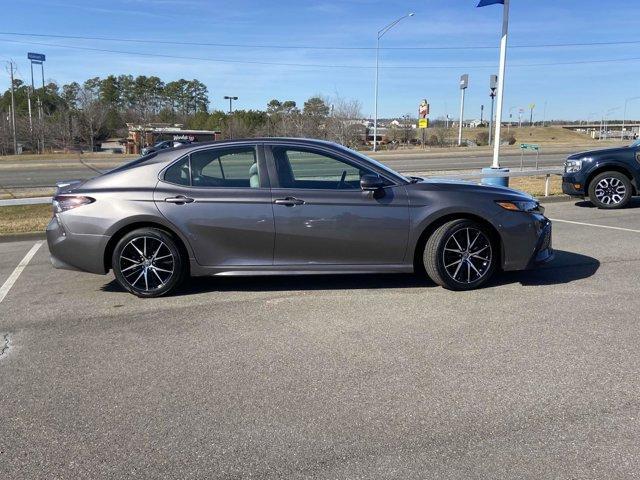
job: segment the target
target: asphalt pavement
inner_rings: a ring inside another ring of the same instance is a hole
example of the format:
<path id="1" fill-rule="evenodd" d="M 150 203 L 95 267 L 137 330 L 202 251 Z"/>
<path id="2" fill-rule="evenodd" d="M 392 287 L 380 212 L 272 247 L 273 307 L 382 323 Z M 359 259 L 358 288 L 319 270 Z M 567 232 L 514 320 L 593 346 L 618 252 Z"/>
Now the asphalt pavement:
<path id="1" fill-rule="evenodd" d="M 489 287 L 473 292 L 449 292 L 416 275 L 192 279 L 175 297 L 141 300 L 120 290 L 111 277 L 52 270 L 45 245 L 39 248 L 0 303 L 0 467 L 5 478 L 137 478 L 504 479 L 617 479 L 637 477 L 640 470 L 640 343 L 638 283 L 640 279 L 640 201 L 621 211 L 598 211 L 585 202 L 547 204 L 547 214 L 554 219 L 555 262 L 535 271 L 500 274 Z M 0 286 L 6 281 L 35 241 L 0 244 Z"/>
<path id="2" fill-rule="evenodd" d="M 34 160 L 23 163 L 0 163 L 0 187 L 12 191 L 27 188 L 43 188 L 55 186 L 56 182 L 61 180 L 82 179 L 88 179 L 98 174 L 92 168 L 99 170 L 111 169 L 131 159 L 120 160 L 116 157 L 110 157 L 103 160 L 93 159 L 81 160 L 67 160 L 63 162 L 47 162 L 43 160 Z M 438 156 L 416 152 L 398 151 L 400 152 L 387 152 L 373 156 L 390 167 L 402 173 L 415 173 L 433 171 L 456 170 L 470 170 L 477 169 L 491 165 L 492 157 L 489 153 L 471 155 L 467 152 L 453 155 L 449 153 Z M 539 168 L 561 167 L 567 155 L 574 150 L 564 152 L 543 154 L 539 155 Z M 501 158 L 501 166 L 519 169 L 521 160 L 520 154 L 503 154 Z M 535 154 L 530 152 L 524 156 L 524 166 L 529 167 L 535 167 Z"/>

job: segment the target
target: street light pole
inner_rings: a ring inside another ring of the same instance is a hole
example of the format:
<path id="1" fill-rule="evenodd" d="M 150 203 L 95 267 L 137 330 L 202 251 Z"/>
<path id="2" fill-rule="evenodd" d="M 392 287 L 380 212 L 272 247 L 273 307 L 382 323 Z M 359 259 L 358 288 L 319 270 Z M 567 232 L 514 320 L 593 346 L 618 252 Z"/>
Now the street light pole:
<path id="1" fill-rule="evenodd" d="M 401 21 L 406 18 L 416 15 L 412 12 L 395 20 L 377 32 L 376 51 L 375 83 L 374 104 L 374 127 L 373 152 L 377 151 L 377 131 L 378 109 L 378 96 L 379 74 L 379 51 L 380 39 L 391 29 Z"/>
<path id="2" fill-rule="evenodd" d="M 232 103 L 234 100 L 238 100 L 238 96 L 224 96 L 224 99 L 229 100 L 229 130 L 230 138 L 233 138 L 232 125 L 232 114 L 233 112 Z"/>

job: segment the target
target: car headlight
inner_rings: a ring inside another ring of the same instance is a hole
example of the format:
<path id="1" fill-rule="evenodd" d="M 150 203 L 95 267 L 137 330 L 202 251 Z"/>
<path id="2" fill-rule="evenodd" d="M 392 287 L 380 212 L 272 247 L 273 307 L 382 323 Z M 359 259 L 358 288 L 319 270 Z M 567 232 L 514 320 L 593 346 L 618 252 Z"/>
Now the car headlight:
<path id="1" fill-rule="evenodd" d="M 528 212 L 535 212 L 542 213 L 542 208 L 538 202 L 534 200 L 529 201 L 497 201 L 496 203 L 501 207 L 507 210 L 513 211 Z"/>
<path id="2" fill-rule="evenodd" d="M 580 160 L 567 160 L 565 163 L 565 173 L 572 173 L 577 172 L 581 170 L 583 162 L 581 158 Z"/>

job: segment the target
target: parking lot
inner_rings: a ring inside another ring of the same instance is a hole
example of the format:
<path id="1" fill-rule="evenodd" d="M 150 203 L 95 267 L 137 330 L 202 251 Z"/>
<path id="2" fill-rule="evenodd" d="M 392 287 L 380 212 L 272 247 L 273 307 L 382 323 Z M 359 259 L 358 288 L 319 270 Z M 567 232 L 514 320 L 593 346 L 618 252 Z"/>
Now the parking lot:
<path id="1" fill-rule="evenodd" d="M 111 276 L 99 276 L 51 269 L 46 244 L 40 247 L 0 302 L 0 469 L 6 478 L 122 478 L 132 476 L 175 478 L 572 478 L 632 478 L 640 471 L 640 331 L 638 327 L 640 307 L 640 201 L 621 211 L 598 211 L 585 202 L 547 203 L 547 215 L 554 220 L 555 261 L 539 270 L 499 275 L 489 288 L 463 293 L 448 292 L 414 275 L 192 279 L 173 297 L 143 300 L 121 291 Z M 0 243 L 0 286 L 37 242 Z"/>

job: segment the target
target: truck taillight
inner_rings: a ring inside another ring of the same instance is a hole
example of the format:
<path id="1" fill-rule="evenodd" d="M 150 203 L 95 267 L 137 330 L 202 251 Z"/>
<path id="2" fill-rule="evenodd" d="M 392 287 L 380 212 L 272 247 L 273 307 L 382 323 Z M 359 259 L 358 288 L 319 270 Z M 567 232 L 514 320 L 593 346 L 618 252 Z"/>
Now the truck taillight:
<path id="1" fill-rule="evenodd" d="M 53 198 L 53 209 L 54 213 L 60 213 L 66 211 L 85 205 L 92 203 L 96 200 L 92 198 L 84 196 L 72 195 L 58 195 Z"/>

